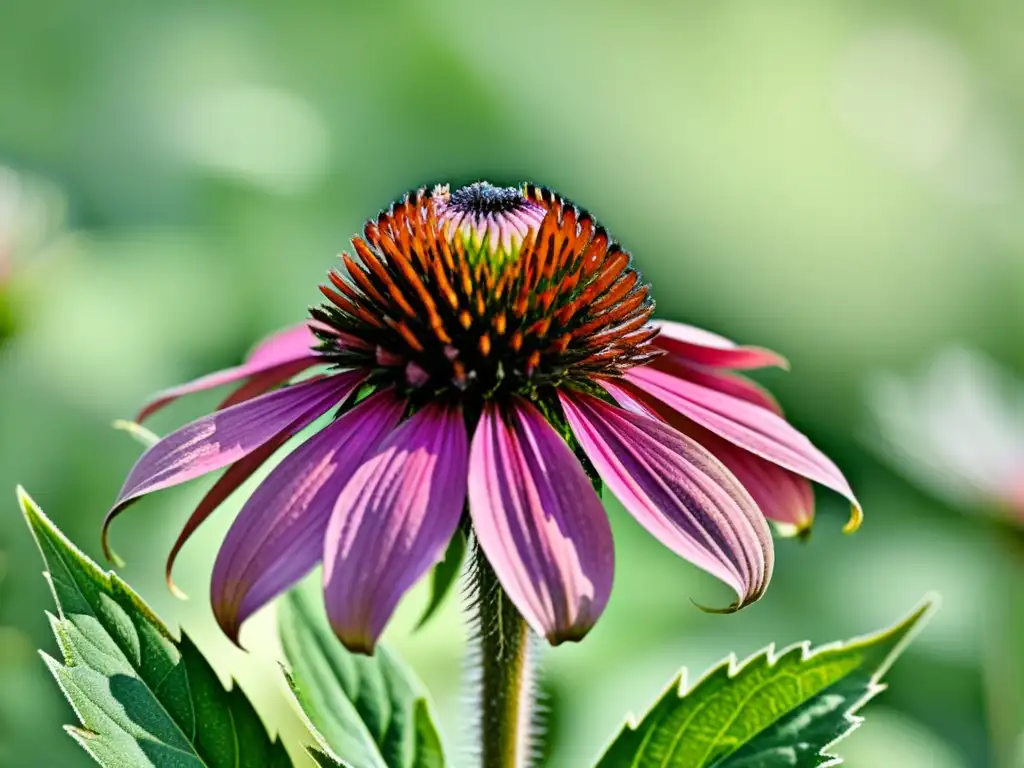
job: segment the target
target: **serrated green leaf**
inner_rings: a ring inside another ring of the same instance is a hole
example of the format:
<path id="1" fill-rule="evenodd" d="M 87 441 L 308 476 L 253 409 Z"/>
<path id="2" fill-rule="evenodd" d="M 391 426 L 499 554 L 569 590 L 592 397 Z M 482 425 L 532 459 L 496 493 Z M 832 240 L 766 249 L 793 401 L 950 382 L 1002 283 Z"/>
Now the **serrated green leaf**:
<path id="1" fill-rule="evenodd" d="M 350 765 L 354 768 L 442 768 L 445 764 L 441 742 L 420 684 L 395 655 L 380 645 L 373 657 L 350 654 L 337 640 L 330 629 L 320 599 L 300 588 L 292 591 L 283 601 L 279 611 L 279 629 L 284 650 L 290 667 L 289 682 L 318 746 L 311 754 L 323 766 L 321 752 L 337 765 Z"/>
<path id="2" fill-rule="evenodd" d="M 431 575 L 431 592 L 428 604 L 416 627 L 418 629 L 425 625 L 436 612 L 458 579 L 465 556 L 467 541 L 466 533 L 460 527 L 450 541 L 442 561 L 435 566 Z"/>
<path id="3" fill-rule="evenodd" d="M 215 673 L 186 635 L 177 640 L 139 596 L 115 574 L 104 572 L 69 541 L 20 488 L 19 502 L 47 567 L 46 574 L 60 614 L 49 619 L 63 657 L 63 663 L 43 653 L 42 657 L 84 726 L 66 729 L 99 764 L 111 768 L 239 768 L 290 767 L 291 763 L 280 741 L 270 739 L 256 713 L 240 689 L 225 690 Z"/>
<path id="4" fill-rule="evenodd" d="M 772 646 L 737 665 L 731 657 L 706 674 L 687 692 L 683 693 L 683 675 L 678 677 L 641 721 L 625 725 L 599 762 L 596 768 L 703 768 L 710 765 L 716 768 L 815 768 L 842 763 L 826 751 L 861 723 L 856 710 L 885 687 L 878 682 L 934 606 L 927 598 L 911 615 L 893 627 L 874 635 L 811 651 L 808 642 L 792 646 L 775 655 Z"/>

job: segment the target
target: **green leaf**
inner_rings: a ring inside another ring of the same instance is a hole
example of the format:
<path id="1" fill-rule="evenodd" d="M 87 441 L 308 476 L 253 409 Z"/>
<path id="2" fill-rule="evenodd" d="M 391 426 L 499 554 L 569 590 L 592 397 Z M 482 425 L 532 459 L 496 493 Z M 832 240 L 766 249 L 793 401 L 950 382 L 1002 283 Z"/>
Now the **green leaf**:
<path id="1" fill-rule="evenodd" d="M 856 713 L 862 705 L 886 687 L 878 682 L 932 610 L 934 601 L 928 598 L 911 615 L 893 627 L 874 635 L 812 650 L 807 642 L 789 647 L 777 655 L 771 646 L 737 666 L 733 656 L 711 670 L 684 694 L 682 673 L 639 723 L 625 725 L 598 763 L 597 768 L 702 768 L 709 765 L 718 768 L 817 768 L 843 762 L 826 751 L 862 722 Z"/>
<path id="2" fill-rule="evenodd" d="M 137 422 L 121 419 L 117 419 L 110 424 L 114 429 L 125 432 L 141 444 L 147 449 L 158 443 L 161 438 L 150 430 Z"/>
<path id="3" fill-rule="evenodd" d="M 313 747 L 307 747 L 307 752 L 311 759 L 321 768 L 351 768 L 348 764 L 344 763 L 338 758 Z"/>
<path id="4" fill-rule="evenodd" d="M 46 572 L 60 615 L 47 614 L 64 659 L 63 663 L 42 653 L 43 658 L 84 727 L 67 727 L 68 731 L 99 764 L 111 768 L 165 767 L 170 768 L 260 768 L 292 765 L 280 741 L 271 740 L 251 705 L 239 688 L 225 690 L 215 673 L 186 635 L 179 641 L 131 588 L 114 573 L 106 573 L 69 542 L 20 487 L 17 494 L 24 514 L 46 564 Z"/>
<path id="5" fill-rule="evenodd" d="M 416 627 L 418 629 L 424 626 L 438 609 L 453 586 L 457 582 L 465 555 L 467 543 L 467 539 L 465 531 L 460 527 L 450 541 L 442 561 L 433 568 L 431 579 L 431 595 L 427 607 L 424 612 Z"/>
<path id="6" fill-rule="evenodd" d="M 290 666 L 289 681 L 317 744 L 310 752 L 319 765 L 351 766 L 355 768 L 442 768 L 445 764 L 441 742 L 420 684 L 393 653 L 380 645 L 373 657 L 350 654 L 338 641 L 330 629 L 320 599 L 300 588 L 292 591 L 283 601 L 279 611 L 279 629 L 286 658 Z"/>

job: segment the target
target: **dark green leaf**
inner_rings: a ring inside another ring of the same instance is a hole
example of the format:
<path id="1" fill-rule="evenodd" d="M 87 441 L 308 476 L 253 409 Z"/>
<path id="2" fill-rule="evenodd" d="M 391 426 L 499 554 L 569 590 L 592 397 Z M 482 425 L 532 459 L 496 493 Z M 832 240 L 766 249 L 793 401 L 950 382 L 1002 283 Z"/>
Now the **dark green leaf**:
<path id="1" fill-rule="evenodd" d="M 465 555 L 467 540 L 466 534 L 460 526 L 450 541 L 442 561 L 434 567 L 431 578 L 431 593 L 429 603 L 416 627 L 418 629 L 426 624 L 438 609 L 451 589 L 457 581 Z"/>
<path id="2" fill-rule="evenodd" d="M 43 654 L 43 658 L 81 720 L 83 728 L 71 727 L 67 730 L 101 765 L 113 768 L 163 767 L 230 768 L 292 765 L 280 742 L 271 740 L 250 703 L 239 689 L 225 690 L 212 669 L 185 634 L 179 642 L 134 591 L 113 573 L 106 573 L 71 544 L 20 488 L 17 494 L 25 516 L 46 563 L 47 575 L 60 614 L 49 618 L 64 659 L 63 663 Z"/>
<path id="3" fill-rule="evenodd" d="M 312 760 L 321 768 L 352 768 L 350 766 L 333 756 L 314 747 L 307 747 L 307 752 Z"/>
<path id="4" fill-rule="evenodd" d="M 289 681 L 321 752 L 335 763 L 322 763 L 323 757 L 312 753 L 319 764 L 350 765 L 354 768 L 442 768 L 445 764 L 441 743 L 420 684 L 398 659 L 386 647 L 379 647 L 373 657 L 350 654 L 337 640 L 330 629 L 320 599 L 300 588 L 292 591 L 284 600 L 279 611 L 279 626 L 283 647 L 290 666 Z"/>
<path id="5" fill-rule="evenodd" d="M 427 700 L 419 697 L 414 703 L 414 722 L 415 726 L 414 759 L 411 764 L 417 768 L 443 768 L 445 762 L 442 743 L 438 732 L 434 724 Z"/>
<path id="6" fill-rule="evenodd" d="M 681 674 L 639 723 L 625 725 L 598 764 L 598 768 L 702 768 L 709 765 L 718 768 L 811 768 L 842 763 L 826 751 L 861 722 L 855 713 L 864 703 L 885 688 L 880 679 L 932 609 L 932 600 L 927 600 L 900 624 L 875 635 L 811 651 L 808 643 L 797 644 L 776 655 L 770 647 L 737 666 L 732 657 L 706 674 L 690 691 L 684 693 Z"/>

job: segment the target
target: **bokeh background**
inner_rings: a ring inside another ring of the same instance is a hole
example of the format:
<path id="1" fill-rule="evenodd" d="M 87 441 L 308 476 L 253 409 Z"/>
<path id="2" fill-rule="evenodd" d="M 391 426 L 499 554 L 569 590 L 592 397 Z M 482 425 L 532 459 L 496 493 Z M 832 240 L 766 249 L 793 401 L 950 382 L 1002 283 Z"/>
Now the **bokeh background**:
<path id="1" fill-rule="evenodd" d="M 889 676 L 893 687 L 868 707 L 868 723 L 839 749 L 856 768 L 976 768 L 1000 764 L 986 715 L 1020 726 L 1004 708 L 985 642 L 995 604 L 1020 591 L 1021 579 L 990 526 L 913 487 L 876 458 L 865 439 L 865 384 L 877 370 L 911 371 L 951 340 L 981 349 L 1019 375 L 1024 371 L 1024 13 L 1019 3 L 984 0 L 701 2 L 340 3 L 327 0 L 151 3 L 51 0 L 0 4 L 0 423 L 0 627 L 0 766 L 85 766 L 88 758 L 58 727 L 75 719 L 33 649 L 56 652 L 43 612 L 51 608 L 37 554 L 16 507 L 13 489 L 20 482 L 75 541 L 98 559 L 99 522 L 141 448 L 109 422 L 130 415 L 148 392 L 236 362 L 262 334 L 302 318 L 325 272 L 363 220 L 409 188 L 441 180 L 541 181 L 591 209 L 632 252 L 655 288 L 659 314 L 785 352 L 793 369 L 759 377 L 778 394 L 790 418 L 841 464 L 865 504 L 867 522 L 853 538 L 838 532 L 847 514 L 839 498 L 821 492 L 818 523 L 810 542 L 779 541 L 775 579 L 764 600 L 735 616 L 705 616 L 690 603 L 727 599 L 722 587 L 664 550 L 610 501 L 618 548 L 616 586 L 608 611 L 585 643 L 543 653 L 544 687 L 551 712 L 547 766 L 586 766 L 627 710 L 642 711 L 681 665 L 698 674 L 730 650 L 745 656 L 770 642 L 829 641 L 879 628 L 906 613 L 928 589 L 942 593 L 943 609 Z M 236 676 L 295 749 L 302 737 L 276 668 L 272 610 L 255 618 L 242 635 L 252 654 L 241 654 L 218 633 L 205 597 L 216 545 L 239 503 L 222 508 L 179 559 L 178 582 L 194 599 L 177 602 L 162 584 L 163 557 L 208 480 L 142 500 L 114 525 L 114 544 L 129 562 L 123 573 L 172 625 L 183 625 L 224 674 Z M 409 597 L 388 634 L 430 686 L 452 744 L 465 732 L 460 686 L 463 627 L 456 599 L 422 632 L 409 632 L 426 596 L 421 588 Z M 153 421 L 161 433 L 213 406 L 218 393 L 181 401 Z"/>

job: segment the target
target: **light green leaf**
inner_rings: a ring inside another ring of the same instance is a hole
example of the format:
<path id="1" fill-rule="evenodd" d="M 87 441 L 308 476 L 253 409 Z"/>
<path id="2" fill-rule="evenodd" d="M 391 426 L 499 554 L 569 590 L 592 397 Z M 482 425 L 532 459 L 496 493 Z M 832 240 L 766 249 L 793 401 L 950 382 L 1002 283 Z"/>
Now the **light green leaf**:
<path id="1" fill-rule="evenodd" d="M 859 707 L 886 687 L 878 682 L 933 608 L 934 599 L 927 599 L 911 615 L 893 627 L 874 635 L 812 650 L 808 643 L 797 644 L 776 655 L 772 646 L 737 665 L 733 656 L 710 671 L 685 693 L 682 673 L 652 708 L 638 723 L 625 725 L 598 764 L 597 768 L 703 768 L 708 765 L 717 768 L 816 768 L 842 763 L 826 751 L 860 724 Z"/>
<path id="2" fill-rule="evenodd" d="M 69 542 L 20 487 L 17 494 L 24 514 L 43 557 L 59 616 L 48 615 L 64 661 L 42 656 L 83 725 L 66 729 L 99 764 L 112 768 L 220 768 L 259 768 L 291 765 L 283 746 L 269 737 L 252 706 L 239 689 L 225 690 L 215 673 L 186 635 L 179 642 L 133 590 L 114 573 L 106 573 Z"/>
<path id="3" fill-rule="evenodd" d="M 445 553 L 443 560 L 434 567 L 431 577 L 431 590 L 430 599 L 424 612 L 416 627 L 418 629 L 425 625 L 441 605 L 451 589 L 457 581 L 465 555 L 467 543 L 466 534 L 460 526 L 450 541 Z"/>
<path id="4" fill-rule="evenodd" d="M 393 653 L 380 645 L 373 657 L 350 654 L 339 642 L 330 629 L 320 599 L 300 588 L 292 591 L 284 600 L 279 611 L 279 629 L 283 646 L 290 668 L 289 681 L 318 746 L 310 752 L 320 765 L 351 766 L 355 768 L 443 768 L 445 764 L 441 743 L 420 684 Z M 335 762 L 325 764 L 325 756 Z"/>
<path id="5" fill-rule="evenodd" d="M 111 426 L 115 429 L 120 431 L 124 431 L 148 449 L 160 441 L 160 437 L 150 430 L 137 422 L 121 419 L 112 422 Z"/>

